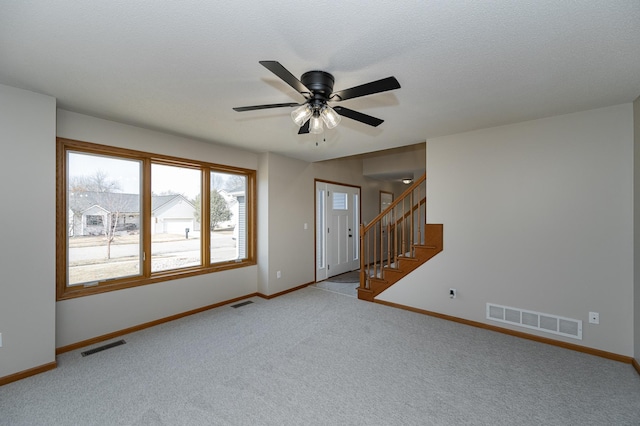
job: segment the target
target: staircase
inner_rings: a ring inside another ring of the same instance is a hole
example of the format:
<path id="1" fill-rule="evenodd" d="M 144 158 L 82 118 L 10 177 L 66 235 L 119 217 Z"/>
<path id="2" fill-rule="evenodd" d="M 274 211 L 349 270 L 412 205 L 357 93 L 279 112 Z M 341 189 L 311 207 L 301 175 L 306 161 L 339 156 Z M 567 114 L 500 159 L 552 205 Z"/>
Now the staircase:
<path id="1" fill-rule="evenodd" d="M 426 224 L 426 175 L 423 175 L 384 211 L 379 214 L 370 224 L 360 226 L 360 285 L 358 289 L 358 299 L 373 301 L 375 297 L 443 250 L 443 224 Z"/>

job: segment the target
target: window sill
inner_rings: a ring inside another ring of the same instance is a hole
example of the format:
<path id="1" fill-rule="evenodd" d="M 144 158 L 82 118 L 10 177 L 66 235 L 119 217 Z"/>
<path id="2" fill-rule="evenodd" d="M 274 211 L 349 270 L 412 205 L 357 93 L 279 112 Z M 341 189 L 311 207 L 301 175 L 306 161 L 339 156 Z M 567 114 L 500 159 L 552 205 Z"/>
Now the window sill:
<path id="1" fill-rule="evenodd" d="M 63 290 L 58 292 L 57 301 L 66 300 L 81 297 L 152 284 L 162 282 L 223 271 L 241 268 L 257 264 L 254 260 L 245 259 L 239 262 L 235 261 L 222 263 L 210 266 L 205 268 L 201 267 L 188 268 L 177 270 L 164 271 L 158 272 L 147 278 L 137 276 L 114 280 L 104 281 L 95 286 L 91 286 L 85 287 L 81 285 L 69 287 L 65 286 Z"/>

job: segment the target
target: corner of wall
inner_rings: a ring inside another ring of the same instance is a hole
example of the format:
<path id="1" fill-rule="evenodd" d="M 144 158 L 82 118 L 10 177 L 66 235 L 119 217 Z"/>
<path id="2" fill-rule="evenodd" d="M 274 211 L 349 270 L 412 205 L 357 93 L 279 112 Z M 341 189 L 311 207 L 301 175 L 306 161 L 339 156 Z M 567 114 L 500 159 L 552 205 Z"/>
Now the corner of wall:
<path id="1" fill-rule="evenodd" d="M 17 374 L 27 374 L 55 364 L 55 212 L 55 167 L 56 98 L 0 84 L 0 139 L 4 141 L 3 154 L 0 158 L 0 191 L 6 199 L 20 207 L 19 220 L 15 210 L 3 209 L 0 218 L 3 224 L 12 224 L 3 228 L 2 249 L 3 255 L 0 259 L 0 266 L 3 276 L 3 283 L 0 287 L 0 323 L 3 345 L 0 349 L 0 378 Z M 21 184 L 15 184 L 18 176 Z M 37 267 L 33 266 L 37 258 Z"/>
<path id="2" fill-rule="evenodd" d="M 633 102 L 634 130 L 634 192 L 633 196 L 634 200 L 634 358 L 638 366 L 640 363 L 640 96 Z"/>
<path id="3" fill-rule="evenodd" d="M 257 208 L 258 214 L 257 220 L 258 236 L 257 259 L 258 273 L 257 288 L 257 292 L 263 294 L 268 294 L 269 280 L 269 198 L 269 165 L 270 153 L 264 153 L 259 156 L 258 162 L 257 179 L 257 194 L 258 204 Z"/>

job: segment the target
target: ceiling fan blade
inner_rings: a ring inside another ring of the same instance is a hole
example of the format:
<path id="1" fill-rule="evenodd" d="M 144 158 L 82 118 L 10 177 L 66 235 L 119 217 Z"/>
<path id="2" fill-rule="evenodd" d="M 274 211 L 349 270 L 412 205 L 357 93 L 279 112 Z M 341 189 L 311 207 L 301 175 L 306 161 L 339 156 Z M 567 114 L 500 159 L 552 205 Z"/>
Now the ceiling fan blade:
<path id="1" fill-rule="evenodd" d="M 385 121 L 375 117 L 368 115 L 346 108 L 339 106 L 334 106 L 333 108 L 336 112 L 342 116 L 364 123 L 374 127 L 376 127 Z"/>
<path id="2" fill-rule="evenodd" d="M 310 125 L 310 120 L 308 120 L 302 125 L 304 126 L 301 126 L 299 131 L 298 134 L 307 134 L 309 133 Z"/>
<path id="3" fill-rule="evenodd" d="M 310 94 L 311 92 L 306 86 L 277 61 L 259 61 L 259 63 L 265 67 L 301 94 Z"/>
<path id="4" fill-rule="evenodd" d="M 391 90 L 398 89 L 401 87 L 395 77 L 387 77 L 387 78 L 375 81 L 333 93 L 330 100 L 335 101 L 341 101 L 354 98 Z"/>
<path id="5" fill-rule="evenodd" d="M 272 108 L 287 107 L 292 107 L 301 105 L 302 104 L 294 103 L 281 103 L 277 104 L 257 105 L 256 106 L 234 107 L 233 110 L 240 112 L 255 110 L 268 109 Z"/>

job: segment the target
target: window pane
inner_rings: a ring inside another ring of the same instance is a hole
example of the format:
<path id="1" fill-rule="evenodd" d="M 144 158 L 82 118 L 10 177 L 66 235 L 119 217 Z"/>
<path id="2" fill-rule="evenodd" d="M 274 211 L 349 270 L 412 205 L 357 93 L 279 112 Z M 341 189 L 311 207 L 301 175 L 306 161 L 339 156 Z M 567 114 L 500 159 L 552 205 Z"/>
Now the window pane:
<path id="1" fill-rule="evenodd" d="M 334 192 L 333 195 L 333 210 L 347 210 L 347 206 L 348 194 L 346 193 Z"/>
<path id="2" fill-rule="evenodd" d="M 140 217 L 141 207 L 140 186 L 141 162 L 137 161 L 69 151 L 67 155 L 67 222 L 68 226 L 67 239 L 67 286 L 72 286 L 123 277 L 141 275 L 141 250 Z"/>
<path id="3" fill-rule="evenodd" d="M 317 268 L 325 268 L 325 243 L 324 239 L 325 235 L 325 207 L 324 203 L 325 197 L 325 191 L 320 189 L 317 193 L 317 218 L 318 222 L 316 225 L 317 234 L 316 237 L 317 244 L 316 248 L 317 262 Z"/>
<path id="4" fill-rule="evenodd" d="M 213 263 L 246 258 L 247 248 L 247 176 L 240 175 L 212 172 L 211 177 L 210 212 L 211 241 L 210 245 L 211 253 L 211 262 Z"/>
<path id="5" fill-rule="evenodd" d="M 354 246 L 353 259 L 358 261 L 359 257 L 359 244 L 360 240 L 358 236 L 359 236 L 360 223 L 359 222 L 360 218 L 359 209 L 360 204 L 359 201 L 359 194 L 355 193 L 353 196 L 353 222 Z"/>
<path id="6" fill-rule="evenodd" d="M 152 164 L 151 173 L 152 202 L 151 221 L 152 259 L 152 272 L 195 266 L 201 265 L 200 232 L 200 181 L 201 171 L 194 169 L 158 164 Z"/>

